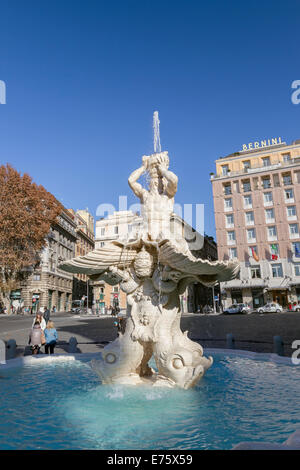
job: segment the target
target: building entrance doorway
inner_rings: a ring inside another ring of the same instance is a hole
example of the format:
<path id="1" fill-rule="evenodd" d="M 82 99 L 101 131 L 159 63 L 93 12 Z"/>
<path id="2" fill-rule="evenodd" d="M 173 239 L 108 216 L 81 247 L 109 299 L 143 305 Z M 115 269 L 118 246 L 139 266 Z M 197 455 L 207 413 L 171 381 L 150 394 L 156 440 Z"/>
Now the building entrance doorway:
<path id="1" fill-rule="evenodd" d="M 236 304 L 243 303 L 243 299 L 242 292 L 243 291 L 237 290 L 231 292 L 232 304 Z"/>
<path id="2" fill-rule="evenodd" d="M 287 307 L 288 303 L 287 295 L 287 291 L 285 290 L 275 290 L 271 292 L 273 301 L 279 304 L 283 307 Z"/>
<path id="3" fill-rule="evenodd" d="M 253 307 L 255 309 L 260 307 L 264 305 L 264 299 L 263 290 L 261 289 L 254 290 L 254 288 L 252 291 Z"/>
<path id="4" fill-rule="evenodd" d="M 36 314 L 37 313 L 39 309 L 40 296 L 41 295 L 37 293 L 32 295 L 32 314 Z"/>

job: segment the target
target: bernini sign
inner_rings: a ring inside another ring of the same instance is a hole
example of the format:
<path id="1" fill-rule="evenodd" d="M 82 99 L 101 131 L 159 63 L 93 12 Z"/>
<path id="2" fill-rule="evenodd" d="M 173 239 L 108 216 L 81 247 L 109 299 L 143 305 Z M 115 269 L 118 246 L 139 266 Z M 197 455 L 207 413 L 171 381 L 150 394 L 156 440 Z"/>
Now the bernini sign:
<path id="1" fill-rule="evenodd" d="M 258 149 L 275 145 L 279 145 L 284 143 L 280 137 L 277 138 L 268 139 L 254 142 L 252 142 L 247 144 L 243 144 L 243 146 L 242 151 L 246 151 Z"/>

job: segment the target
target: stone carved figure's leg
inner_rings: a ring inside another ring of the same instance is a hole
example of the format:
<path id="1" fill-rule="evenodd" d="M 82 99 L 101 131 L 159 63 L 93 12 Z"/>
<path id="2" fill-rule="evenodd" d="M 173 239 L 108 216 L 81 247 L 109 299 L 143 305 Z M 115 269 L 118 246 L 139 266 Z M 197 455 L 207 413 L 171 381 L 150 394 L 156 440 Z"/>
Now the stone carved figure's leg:
<path id="1" fill-rule="evenodd" d="M 144 354 L 140 367 L 140 376 L 143 377 L 152 377 L 155 372 L 149 365 L 148 363 L 151 358 L 153 354 L 153 343 L 151 342 L 142 342 L 142 343 L 144 350 Z"/>

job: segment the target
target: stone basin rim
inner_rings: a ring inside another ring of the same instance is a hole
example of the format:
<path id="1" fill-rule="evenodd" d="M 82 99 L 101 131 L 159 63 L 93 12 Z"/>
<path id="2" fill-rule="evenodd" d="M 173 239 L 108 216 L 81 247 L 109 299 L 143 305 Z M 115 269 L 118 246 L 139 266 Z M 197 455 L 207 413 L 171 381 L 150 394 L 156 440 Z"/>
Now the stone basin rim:
<path id="1" fill-rule="evenodd" d="M 78 360 L 85 360 L 97 358 L 102 352 L 94 352 L 92 353 L 69 353 L 48 355 L 28 356 L 20 357 L 6 360 L 6 363 L 0 365 L 0 372 L 12 368 L 20 368 L 24 366 L 35 365 L 39 364 L 43 361 L 48 363 L 57 362 L 66 362 Z M 225 356 L 232 356 L 243 357 L 256 360 L 276 363 L 295 367 L 297 365 L 292 363 L 291 358 L 286 356 L 279 356 L 274 353 L 263 353 L 250 351 L 246 350 L 213 348 L 205 348 L 205 352 L 211 354 L 222 354 Z"/>

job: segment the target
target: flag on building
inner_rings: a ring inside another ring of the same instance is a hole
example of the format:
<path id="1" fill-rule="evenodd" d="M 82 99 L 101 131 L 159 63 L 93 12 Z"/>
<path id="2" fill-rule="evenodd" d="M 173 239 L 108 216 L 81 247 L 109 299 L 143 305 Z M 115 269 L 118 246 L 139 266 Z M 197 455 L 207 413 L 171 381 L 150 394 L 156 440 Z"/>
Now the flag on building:
<path id="1" fill-rule="evenodd" d="M 295 245 L 295 255 L 296 257 L 300 257 L 300 251 L 296 243 L 295 243 L 294 247 Z"/>
<path id="2" fill-rule="evenodd" d="M 254 247 L 251 247 L 252 253 L 252 257 L 253 255 L 254 260 L 258 262 L 259 260 L 258 256 L 255 250 L 254 251 Z M 300 256 L 300 253 L 299 254 Z"/>
<path id="3" fill-rule="evenodd" d="M 272 244 L 271 247 L 271 254 L 272 260 L 277 260 L 278 258 L 278 247 L 276 245 Z"/>

